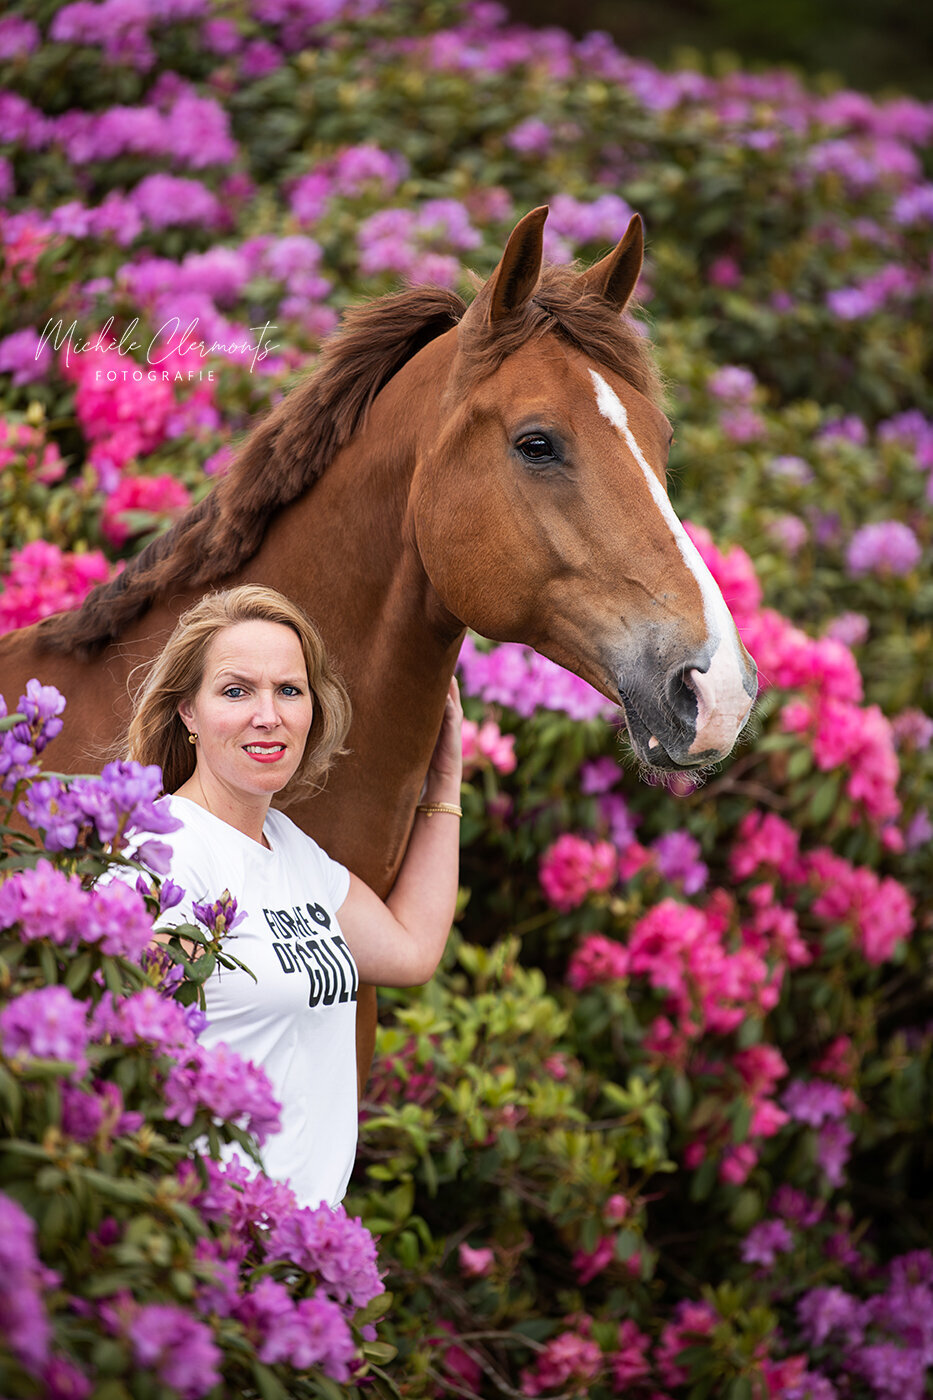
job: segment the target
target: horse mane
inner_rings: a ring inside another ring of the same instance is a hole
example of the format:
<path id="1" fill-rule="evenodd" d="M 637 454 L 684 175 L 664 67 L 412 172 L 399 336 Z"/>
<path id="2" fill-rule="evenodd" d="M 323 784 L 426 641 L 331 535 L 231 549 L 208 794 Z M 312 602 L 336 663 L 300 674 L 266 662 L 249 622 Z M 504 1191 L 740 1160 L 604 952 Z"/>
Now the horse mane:
<path id="1" fill-rule="evenodd" d="M 326 342 L 318 368 L 280 401 L 248 436 L 229 472 L 205 498 L 130 562 L 119 576 L 93 590 L 80 609 L 51 616 L 37 626 L 39 650 L 92 657 L 120 637 L 158 598 L 181 588 L 207 590 L 235 572 L 257 552 L 272 516 L 311 487 L 336 455 L 360 429 L 378 392 L 422 347 L 459 323 L 468 306 L 457 293 L 426 285 L 347 310 L 341 330 Z M 491 327 L 484 317 L 464 326 L 465 388 L 489 374 L 522 344 L 551 331 L 605 367 L 614 370 L 655 403 L 661 400 L 661 383 L 650 344 L 630 320 L 584 286 L 575 267 L 546 267 L 533 298 L 509 317 Z"/>

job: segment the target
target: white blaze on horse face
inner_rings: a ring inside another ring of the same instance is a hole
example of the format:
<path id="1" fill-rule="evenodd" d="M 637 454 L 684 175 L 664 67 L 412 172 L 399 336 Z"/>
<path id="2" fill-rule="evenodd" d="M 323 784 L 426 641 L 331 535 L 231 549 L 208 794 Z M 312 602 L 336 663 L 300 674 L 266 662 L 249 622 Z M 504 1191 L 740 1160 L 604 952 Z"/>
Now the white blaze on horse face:
<path id="1" fill-rule="evenodd" d="M 697 754 L 712 750 L 725 753 L 731 748 L 747 717 L 753 703 L 744 686 L 745 668 L 742 663 L 736 627 L 719 587 L 673 509 L 665 491 L 643 454 L 630 428 L 626 409 L 615 392 L 597 372 L 591 369 L 599 410 L 616 428 L 644 474 L 653 499 L 672 534 L 686 565 L 697 581 L 702 600 L 710 653 L 709 667 L 704 673 L 694 668 L 687 677 L 697 696 L 696 736 L 688 752 Z"/>

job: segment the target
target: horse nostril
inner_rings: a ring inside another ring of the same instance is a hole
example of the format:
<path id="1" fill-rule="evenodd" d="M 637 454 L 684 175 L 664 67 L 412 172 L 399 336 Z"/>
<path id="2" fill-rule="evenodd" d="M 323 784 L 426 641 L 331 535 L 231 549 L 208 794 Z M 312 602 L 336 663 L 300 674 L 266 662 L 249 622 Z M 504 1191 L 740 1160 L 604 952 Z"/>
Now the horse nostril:
<path id="1" fill-rule="evenodd" d="M 692 678 L 692 668 L 679 670 L 672 675 L 667 685 L 667 698 L 674 715 L 682 724 L 692 726 L 696 723 L 699 703 L 697 690 Z"/>

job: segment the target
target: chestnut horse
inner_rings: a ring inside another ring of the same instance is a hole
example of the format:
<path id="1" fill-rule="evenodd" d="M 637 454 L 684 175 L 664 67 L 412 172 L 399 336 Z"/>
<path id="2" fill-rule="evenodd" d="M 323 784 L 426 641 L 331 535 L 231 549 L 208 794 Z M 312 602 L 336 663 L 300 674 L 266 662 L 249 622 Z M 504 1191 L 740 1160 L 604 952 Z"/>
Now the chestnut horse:
<path id="1" fill-rule="evenodd" d="M 249 436 L 228 476 L 110 583 L 96 588 L 82 608 L 0 638 L 0 690 L 13 702 L 31 676 L 56 685 L 68 698 L 66 729 L 50 750 L 49 767 L 86 772 L 118 741 L 128 721 L 130 673 L 159 650 L 182 608 L 211 588 L 249 582 L 275 586 L 313 616 L 351 694 L 354 715 L 347 756 L 338 762 L 323 793 L 288 809 L 297 822 L 382 896 L 390 890 L 402 858 L 465 629 L 529 645 L 576 673 L 622 707 L 636 757 L 652 768 L 702 767 L 727 755 L 746 721 L 756 690 L 755 670 L 717 587 L 668 502 L 664 484 L 671 429 L 658 405 L 660 389 L 649 346 L 622 312 L 635 288 L 644 256 L 641 220 L 635 215 L 615 250 L 587 271 L 541 266 L 544 207 L 516 225 L 497 268 L 469 307 L 453 292 L 419 287 L 356 309 L 326 348 L 318 371 L 284 398 Z M 365 988 L 359 1005 L 359 1074 L 365 1083 L 375 1035 L 375 990 Z"/>

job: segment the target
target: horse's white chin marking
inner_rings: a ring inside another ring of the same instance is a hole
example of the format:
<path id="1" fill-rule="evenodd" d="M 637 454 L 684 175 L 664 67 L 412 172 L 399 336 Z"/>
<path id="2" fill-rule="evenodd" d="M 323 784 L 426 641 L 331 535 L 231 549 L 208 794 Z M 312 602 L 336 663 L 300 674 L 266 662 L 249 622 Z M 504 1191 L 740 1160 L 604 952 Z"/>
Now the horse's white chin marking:
<path id="1" fill-rule="evenodd" d="M 719 587 L 673 509 L 665 491 L 644 456 L 629 426 L 626 409 L 615 392 L 597 371 L 590 369 L 600 413 L 610 421 L 620 434 L 642 471 L 655 504 L 672 534 L 686 565 L 696 580 L 701 594 L 711 658 L 707 672 L 691 671 L 690 681 L 697 695 L 697 714 L 696 737 L 688 752 L 698 754 L 710 750 L 725 752 L 732 746 L 753 704 L 743 684 L 743 669 L 736 627 Z"/>

